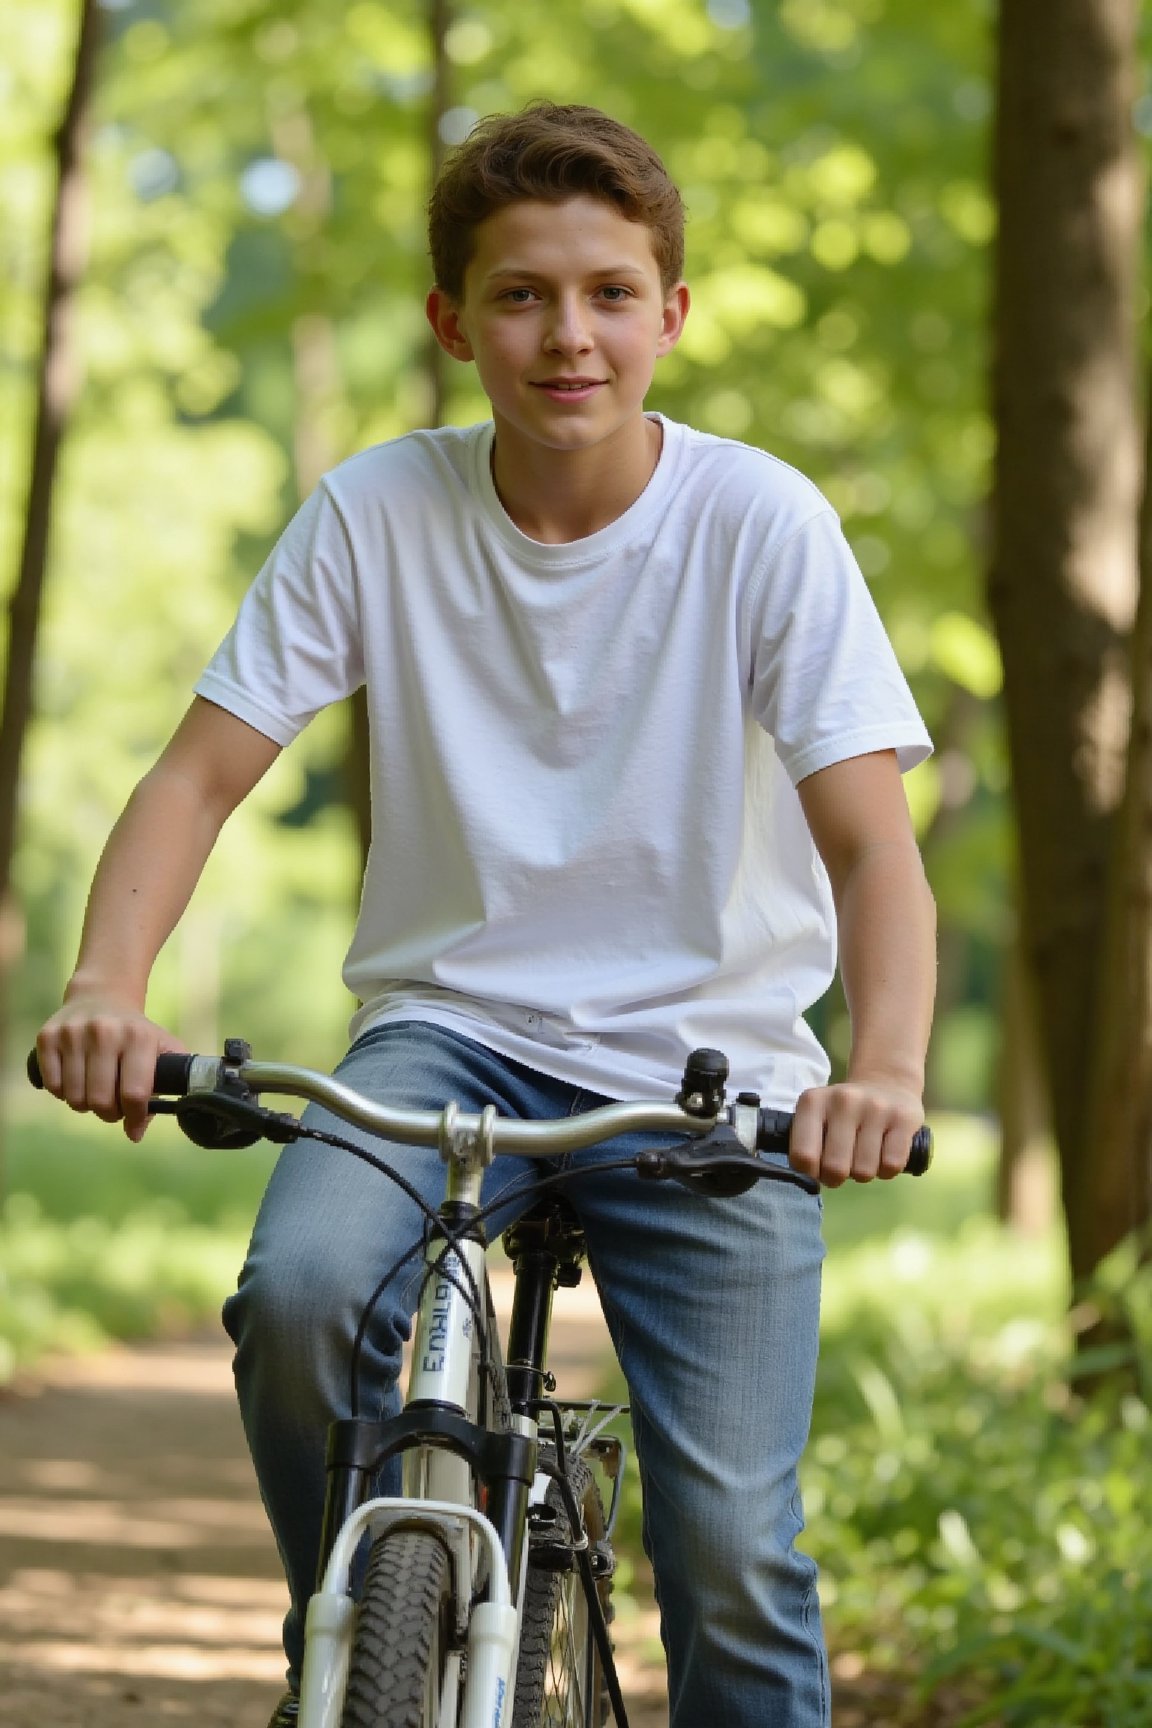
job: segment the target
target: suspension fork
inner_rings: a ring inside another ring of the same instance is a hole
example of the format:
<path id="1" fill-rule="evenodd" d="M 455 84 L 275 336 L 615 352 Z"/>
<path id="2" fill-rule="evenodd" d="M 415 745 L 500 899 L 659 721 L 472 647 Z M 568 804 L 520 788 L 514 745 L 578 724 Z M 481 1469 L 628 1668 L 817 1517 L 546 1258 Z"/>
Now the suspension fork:
<path id="1" fill-rule="evenodd" d="M 472 1157 L 446 1156 L 448 1167 L 445 1198 L 436 1214 L 440 1229 L 430 1231 L 423 1254 L 427 1272 L 416 1317 L 412 1377 L 407 1407 L 454 1408 L 465 1417 L 470 1378 L 468 1366 L 472 1328 L 455 1323 L 457 1307 L 466 1301 L 459 1289 L 473 1287 L 483 1303 L 485 1235 L 482 1225 L 473 1223 L 480 1206 L 483 1161 Z M 374 1492 L 381 1459 L 379 1450 L 380 1422 L 347 1418 L 333 1422 L 328 1433 L 325 1498 L 316 1586 L 322 1582 L 340 1529 Z M 414 1446 L 406 1452 L 404 1472 L 407 1490 L 429 1498 L 426 1477 L 432 1449 Z M 453 1498 L 467 1499 L 465 1487 L 467 1464 L 460 1457 L 455 1474 L 445 1453 L 440 1453 L 438 1474 L 448 1479 L 435 1484 Z M 444 1245 L 450 1236 L 455 1242 L 447 1268 L 436 1269 Z"/>

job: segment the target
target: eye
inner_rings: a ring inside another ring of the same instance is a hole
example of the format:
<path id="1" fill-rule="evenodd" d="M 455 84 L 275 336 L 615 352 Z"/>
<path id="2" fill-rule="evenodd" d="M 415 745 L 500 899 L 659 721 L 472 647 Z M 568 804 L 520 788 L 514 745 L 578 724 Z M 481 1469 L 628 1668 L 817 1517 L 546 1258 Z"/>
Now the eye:
<path id="1" fill-rule="evenodd" d="M 517 287 L 505 291 L 501 296 L 503 300 L 516 305 L 528 304 L 534 296 L 534 291 L 526 287 Z"/>
<path id="2" fill-rule="evenodd" d="M 616 284 L 606 284 L 600 290 L 601 296 L 613 304 L 619 304 L 631 298 L 631 291 L 622 285 Z"/>

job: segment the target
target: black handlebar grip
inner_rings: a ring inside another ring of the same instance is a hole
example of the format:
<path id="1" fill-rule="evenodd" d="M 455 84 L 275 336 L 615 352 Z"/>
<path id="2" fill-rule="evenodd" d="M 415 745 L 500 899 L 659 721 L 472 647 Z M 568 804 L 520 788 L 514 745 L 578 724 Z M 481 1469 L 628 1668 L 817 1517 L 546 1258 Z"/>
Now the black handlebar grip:
<path id="1" fill-rule="evenodd" d="M 189 1053 L 169 1052 L 158 1055 L 156 1063 L 153 1089 L 154 1095 L 183 1096 L 187 1094 L 193 1058 Z M 44 1089 L 44 1083 L 36 1050 L 32 1049 L 26 1063 L 29 1082 L 37 1089 Z"/>
<path id="2" fill-rule="evenodd" d="M 760 1121 L 756 1144 L 759 1150 L 786 1153 L 793 1118 L 790 1113 L 763 1107 L 760 1111 Z M 924 1125 L 914 1134 L 909 1158 L 904 1173 L 913 1176 L 923 1176 L 933 1161 L 934 1148 L 932 1130 Z"/>
<path id="3" fill-rule="evenodd" d="M 918 1177 L 926 1173 L 933 1161 L 934 1151 L 933 1135 L 930 1127 L 924 1126 L 914 1135 L 908 1162 L 905 1168 L 905 1174 Z"/>

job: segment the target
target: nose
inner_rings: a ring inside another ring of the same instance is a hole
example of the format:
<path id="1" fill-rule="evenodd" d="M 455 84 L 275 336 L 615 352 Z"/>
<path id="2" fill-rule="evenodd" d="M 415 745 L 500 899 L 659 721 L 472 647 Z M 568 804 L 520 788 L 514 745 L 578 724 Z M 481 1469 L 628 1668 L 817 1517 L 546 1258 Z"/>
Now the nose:
<path id="1" fill-rule="evenodd" d="M 553 306 L 552 315 L 546 335 L 546 346 L 549 351 L 567 355 L 574 355 L 587 352 L 593 346 L 588 323 L 587 309 L 581 296 L 574 294 L 559 296 Z"/>

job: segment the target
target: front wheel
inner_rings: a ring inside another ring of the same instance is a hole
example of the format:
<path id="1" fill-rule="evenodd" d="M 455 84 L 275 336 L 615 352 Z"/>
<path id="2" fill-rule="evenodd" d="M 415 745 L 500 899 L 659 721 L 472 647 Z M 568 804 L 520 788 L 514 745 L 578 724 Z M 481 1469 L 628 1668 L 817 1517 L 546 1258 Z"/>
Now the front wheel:
<path id="1" fill-rule="evenodd" d="M 512 1728 L 602 1728 L 608 1719 L 609 1699 L 603 1668 L 594 1638 L 582 1576 L 572 1553 L 570 1523 L 559 1488 L 553 1480 L 546 1493 L 546 1518 L 530 1533 L 528 1561 Z M 611 1620 L 612 1567 L 603 1506 L 598 1486 L 584 1461 L 569 1460 L 569 1482 L 582 1513 L 592 1555 L 601 1570 L 595 1588 L 606 1622 Z"/>
<path id="2" fill-rule="evenodd" d="M 356 1619 L 341 1728 L 440 1728 L 445 1696 L 458 1682 L 459 1663 L 450 1646 L 454 1629 L 451 1560 L 437 1537 L 415 1530 L 386 1531 L 372 1546 Z"/>

